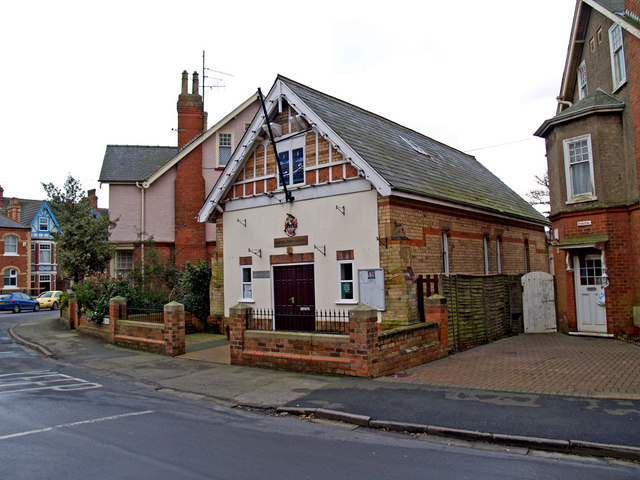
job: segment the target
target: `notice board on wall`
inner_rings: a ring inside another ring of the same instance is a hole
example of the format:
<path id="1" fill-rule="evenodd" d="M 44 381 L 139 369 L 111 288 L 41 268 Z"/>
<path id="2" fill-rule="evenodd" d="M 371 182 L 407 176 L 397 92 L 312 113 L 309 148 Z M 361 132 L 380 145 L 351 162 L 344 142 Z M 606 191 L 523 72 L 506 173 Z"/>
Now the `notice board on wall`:
<path id="1" fill-rule="evenodd" d="M 386 307 L 385 303 L 384 270 L 381 268 L 375 268 L 373 269 L 362 269 L 358 270 L 359 296 L 359 303 L 362 305 L 368 305 L 380 311 L 384 311 Z"/>

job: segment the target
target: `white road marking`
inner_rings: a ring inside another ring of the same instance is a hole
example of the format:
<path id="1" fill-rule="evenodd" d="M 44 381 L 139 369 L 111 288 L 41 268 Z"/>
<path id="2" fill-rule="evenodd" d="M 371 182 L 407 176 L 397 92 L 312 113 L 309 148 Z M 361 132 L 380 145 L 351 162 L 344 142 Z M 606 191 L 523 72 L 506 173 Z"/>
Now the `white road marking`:
<path id="1" fill-rule="evenodd" d="M 38 370 L 35 371 L 5 374 L 0 375 L 0 394 L 45 390 L 64 391 L 74 391 L 101 388 L 101 384 L 86 381 L 82 379 L 73 377 L 48 370 Z"/>
<path id="2" fill-rule="evenodd" d="M 4 440 L 14 438 L 35 434 L 48 432 L 56 429 L 67 428 L 84 425 L 120 419 L 128 417 L 144 415 L 155 412 L 151 410 L 146 411 L 134 412 L 131 413 L 123 414 L 81 421 L 58 425 L 41 429 L 0 436 L 0 440 Z"/>

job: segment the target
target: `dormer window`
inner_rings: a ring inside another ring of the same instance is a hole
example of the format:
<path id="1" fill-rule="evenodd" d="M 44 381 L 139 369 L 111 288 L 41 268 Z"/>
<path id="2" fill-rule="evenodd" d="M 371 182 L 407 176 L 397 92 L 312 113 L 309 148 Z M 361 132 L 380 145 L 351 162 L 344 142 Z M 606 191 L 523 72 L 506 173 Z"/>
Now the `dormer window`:
<path id="1" fill-rule="evenodd" d="M 45 217 L 40 217 L 39 220 L 39 231 L 49 231 L 49 219 Z"/>
<path id="2" fill-rule="evenodd" d="M 611 60 L 613 87 L 614 91 L 626 81 L 626 73 L 623 44 L 622 29 L 620 25 L 614 24 L 609 30 L 609 37 Z"/>
<path id="3" fill-rule="evenodd" d="M 579 99 L 582 99 L 587 96 L 587 79 L 586 64 L 584 59 L 579 66 L 577 73 L 578 85 L 579 95 Z"/>

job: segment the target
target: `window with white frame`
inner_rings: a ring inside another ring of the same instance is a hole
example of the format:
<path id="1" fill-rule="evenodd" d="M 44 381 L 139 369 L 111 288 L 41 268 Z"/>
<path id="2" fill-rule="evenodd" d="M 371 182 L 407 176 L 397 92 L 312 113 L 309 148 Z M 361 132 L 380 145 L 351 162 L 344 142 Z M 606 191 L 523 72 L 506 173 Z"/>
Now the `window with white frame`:
<path id="1" fill-rule="evenodd" d="M 483 238 L 483 243 L 484 265 L 484 272 L 487 276 L 490 272 L 489 265 L 489 255 L 488 251 L 489 245 L 489 240 L 488 236 L 485 235 Z"/>
<path id="2" fill-rule="evenodd" d="M 133 268 L 133 250 L 115 250 L 115 277 L 127 277 Z"/>
<path id="3" fill-rule="evenodd" d="M 39 244 L 39 263 L 42 264 L 48 264 L 52 263 L 51 260 L 52 259 L 51 254 L 51 244 L 41 243 L 43 244 Z"/>
<path id="4" fill-rule="evenodd" d="M 4 240 L 4 255 L 18 255 L 18 237 L 13 235 L 7 235 Z"/>
<path id="5" fill-rule="evenodd" d="M 49 229 L 49 219 L 45 217 L 40 217 L 39 220 L 39 231 L 48 231 Z"/>
<path id="6" fill-rule="evenodd" d="M 218 135 L 218 165 L 222 167 L 227 165 L 232 153 L 232 134 L 220 132 Z"/>
<path id="7" fill-rule="evenodd" d="M 586 64 L 584 59 L 578 67 L 577 75 L 579 95 L 579 99 L 582 99 L 587 96 L 587 79 Z"/>
<path id="8" fill-rule="evenodd" d="M 9 268 L 4 271 L 4 287 L 7 288 L 17 288 L 17 271 L 18 270 Z"/>
<path id="9" fill-rule="evenodd" d="M 444 231 L 442 234 L 442 248 L 443 268 L 443 272 L 448 276 L 450 272 L 449 263 L 449 250 L 448 231 Z"/>
<path id="10" fill-rule="evenodd" d="M 338 262 L 339 268 L 339 290 L 340 288 L 339 296 L 340 300 L 349 302 L 354 300 L 354 265 L 352 261 L 342 261 Z"/>
<path id="11" fill-rule="evenodd" d="M 563 141 L 567 192 L 567 200 L 593 199 L 595 196 L 593 166 L 591 136 L 589 134 L 569 139 Z"/>
<path id="12" fill-rule="evenodd" d="M 241 282 L 242 300 L 249 300 L 253 301 L 252 275 L 252 266 L 241 266 Z"/>
<path id="13" fill-rule="evenodd" d="M 626 81 L 626 74 L 622 30 L 621 25 L 615 24 L 609 29 L 609 38 L 611 61 L 613 88 L 614 91 Z"/>
<path id="14" fill-rule="evenodd" d="M 44 291 L 48 291 L 52 289 L 51 282 L 51 275 L 45 274 L 41 275 L 39 275 L 39 291 L 44 292 Z"/>
<path id="15" fill-rule="evenodd" d="M 284 182 L 287 186 L 305 184 L 304 143 L 304 137 L 299 137 L 278 144 L 278 152 L 279 162 Z M 278 171 L 278 185 L 282 187 L 282 181 Z"/>
<path id="16" fill-rule="evenodd" d="M 502 241 L 501 237 L 497 237 L 496 240 L 496 244 L 497 264 L 497 273 L 500 274 L 502 273 L 501 256 L 501 245 Z"/>

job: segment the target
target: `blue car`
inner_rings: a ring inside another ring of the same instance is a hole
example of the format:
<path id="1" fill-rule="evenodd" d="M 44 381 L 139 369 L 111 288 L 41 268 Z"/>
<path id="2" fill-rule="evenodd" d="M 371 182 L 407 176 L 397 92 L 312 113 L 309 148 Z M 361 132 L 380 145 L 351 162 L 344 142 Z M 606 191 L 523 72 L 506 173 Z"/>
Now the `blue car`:
<path id="1" fill-rule="evenodd" d="M 39 311 L 40 307 L 39 302 L 28 295 L 28 294 L 20 292 L 13 293 L 4 293 L 0 294 L 0 310 L 11 310 L 15 313 L 19 313 L 22 309 L 31 310 L 35 312 Z"/>

